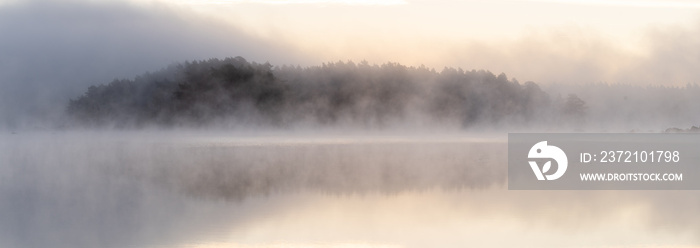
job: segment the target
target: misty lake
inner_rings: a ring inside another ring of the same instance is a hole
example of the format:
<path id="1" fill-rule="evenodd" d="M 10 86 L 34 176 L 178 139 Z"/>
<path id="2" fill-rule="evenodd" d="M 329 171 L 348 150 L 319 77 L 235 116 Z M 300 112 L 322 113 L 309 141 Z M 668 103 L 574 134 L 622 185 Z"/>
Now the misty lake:
<path id="1" fill-rule="evenodd" d="M 266 133 L 230 133 L 171 131 L 148 132 L 58 132 L 0 134 L 0 247 L 418 247 L 700 247 L 700 196 L 694 191 L 507 191 L 507 139 L 505 134 L 434 133 L 358 134 Z"/>

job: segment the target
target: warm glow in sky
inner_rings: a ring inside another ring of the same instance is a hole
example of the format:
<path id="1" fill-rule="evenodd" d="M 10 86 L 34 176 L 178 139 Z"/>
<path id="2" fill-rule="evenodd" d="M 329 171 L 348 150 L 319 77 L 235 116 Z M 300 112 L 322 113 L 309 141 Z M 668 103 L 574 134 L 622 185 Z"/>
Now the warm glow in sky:
<path id="1" fill-rule="evenodd" d="M 464 1 L 450 0 L 427 1 L 423 0 L 362 0 L 358 1 L 340 0 L 226 0 L 206 1 L 168 0 L 177 6 L 223 20 L 255 36 L 288 44 L 313 57 L 315 63 L 342 60 L 367 60 L 373 63 L 395 61 L 410 65 L 424 64 L 432 67 L 455 66 L 504 72 L 526 80 L 559 82 L 565 77 L 571 78 L 571 70 L 583 70 L 581 81 L 609 81 L 626 82 L 648 77 L 633 78 L 617 74 L 638 66 L 638 61 L 653 56 L 658 44 L 657 37 L 697 29 L 700 2 L 692 1 L 619 0 L 613 1 L 585 0 L 468 0 Z M 543 71 L 563 63 L 567 67 L 557 72 Z M 678 81 L 689 80 L 681 77 Z"/>
<path id="2" fill-rule="evenodd" d="M 175 2 L 183 4 L 192 4 L 196 5 L 211 4 L 237 4 L 246 3 L 269 4 L 333 4 L 356 5 L 389 5 L 404 4 L 408 3 L 404 0 L 204 0 L 200 1 L 186 0 L 174 0 Z"/>

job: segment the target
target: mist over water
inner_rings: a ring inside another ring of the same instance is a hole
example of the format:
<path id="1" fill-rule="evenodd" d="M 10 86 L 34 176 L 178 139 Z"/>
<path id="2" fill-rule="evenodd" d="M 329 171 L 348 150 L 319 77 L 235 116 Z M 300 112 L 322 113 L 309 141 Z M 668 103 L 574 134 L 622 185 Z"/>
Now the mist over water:
<path id="1" fill-rule="evenodd" d="M 653 244 L 691 246 L 700 243 L 700 221 L 691 213 L 700 207 L 700 198 L 692 191 L 506 191 L 506 139 L 502 134 L 482 135 L 460 133 L 424 134 L 366 134 L 257 133 L 172 131 L 148 132 L 80 132 L 5 134 L 0 143 L 0 186 L 1 245 L 11 247 L 210 247 L 236 247 L 285 246 L 384 245 L 406 247 L 484 245 L 498 247 L 526 246 L 532 247 L 589 246 L 637 246 Z"/>
<path id="2" fill-rule="evenodd" d="M 248 3 L 224 7 L 252 11 L 246 15 L 277 13 L 281 15 L 224 20 L 187 9 L 195 0 L 180 5 L 157 1 L 108 1 L 50 0 L 0 1 L 0 247 L 526 247 L 700 247 L 700 196 L 694 191 L 507 191 L 507 132 L 691 132 L 700 127 L 700 88 L 697 84 L 698 28 L 665 27 L 646 31 L 647 46 L 631 49 L 576 28 L 533 33 L 512 41 L 472 40 L 454 16 L 473 16 L 459 8 L 449 13 L 423 13 L 424 2 L 411 9 L 399 4 L 397 13 L 412 13 L 381 26 L 377 14 L 391 19 L 389 6 L 299 5 L 288 8 Z M 491 30 L 489 18 L 503 19 L 500 25 L 511 26 L 497 0 L 498 14 L 484 12 L 483 29 Z M 332 28 L 339 44 L 319 44 L 312 34 L 317 27 L 324 38 Z M 388 32 L 408 16 L 417 27 L 404 27 L 410 36 Z M 449 35 L 414 34 L 419 30 L 451 30 Z M 457 23 L 460 28 L 434 27 L 428 21 Z M 323 13 L 323 19 L 292 20 L 310 13 Z M 351 26 L 369 13 L 374 17 L 361 21 L 375 27 Z M 551 1 L 517 1 L 536 8 Z M 304 22 L 324 24 L 313 28 L 293 26 Z M 375 32 L 393 38 L 362 37 Z M 343 34 L 343 28 L 353 29 L 358 35 Z M 436 1 L 443 11 L 450 1 Z M 626 19 L 614 8 L 614 19 Z M 277 18 L 291 22 L 276 27 Z"/>
<path id="3" fill-rule="evenodd" d="M 88 87 L 85 93 L 65 103 L 66 111 L 48 124 L 48 130 L 24 127 L 0 133 L 0 246 L 19 247 L 340 247 L 427 247 L 488 246 L 492 247 L 631 246 L 664 245 L 682 247 L 700 245 L 700 220 L 692 214 L 700 205 L 700 198 L 692 191 L 507 191 L 507 131 L 579 132 L 586 131 L 660 132 L 669 127 L 687 127 L 696 121 L 698 86 L 648 88 L 617 85 L 551 85 L 541 88 L 534 82 L 521 83 L 502 74 L 447 68 L 440 72 L 423 67 L 409 67 L 394 63 L 376 65 L 339 62 L 304 68 L 255 63 L 238 57 L 174 64 L 159 71 Z"/>

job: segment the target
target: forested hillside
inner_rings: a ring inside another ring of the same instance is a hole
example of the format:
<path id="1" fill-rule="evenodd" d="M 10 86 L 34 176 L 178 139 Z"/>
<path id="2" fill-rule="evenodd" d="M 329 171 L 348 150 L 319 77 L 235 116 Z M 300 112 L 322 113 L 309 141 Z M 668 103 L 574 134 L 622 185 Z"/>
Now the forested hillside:
<path id="1" fill-rule="evenodd" d="M 439 72 L 425 67 L 409 67 L 394 63 L 371 65 L 367 63 L 339 62 L 304 68 L 289 66 L 274 67 L 268 63 L 260 64 L 238 57 L 174 64 L 159 71 L 138 76 L 132 80 L 120 79 L 104 85 L 91 86 L 84 95 L 70 101 L 67 111 L 74 121 L 81 125 L 122 127 L 163 126 L 256 125 L 281 126 L 313 123 L 320 125 L 353 125 L 379 127 L 409 122 L 416 123 L 444 123 L 465 127 L 484 125 L 518 125 L 546 121 L 578 120 L 584 117 L 586 109 L 585 102 L 574 95 L 561 99 L 553 99 L 532 82 L 521 84 L 516 80 L 509 80 L 505 74 L 495 75 L 488 71 L 464 71 L 460 69 L 446 68 Z"/>

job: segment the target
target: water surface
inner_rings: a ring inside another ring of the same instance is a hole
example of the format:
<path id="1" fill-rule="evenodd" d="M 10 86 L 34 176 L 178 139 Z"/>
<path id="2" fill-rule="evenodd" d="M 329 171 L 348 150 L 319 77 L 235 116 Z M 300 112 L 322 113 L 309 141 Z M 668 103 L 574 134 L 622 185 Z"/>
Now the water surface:
<path id="1" fill-rule="evenodd" d="M 700 247 L 700 195 L 693 191 L 506 191 L 507 150 L 505 135 L 444 134 L 369 134 L 201 133 L 173 132 L 74 132 L 5 134 L 0 141 L 0 246 L 5 247 L 563 247 Z"/>

